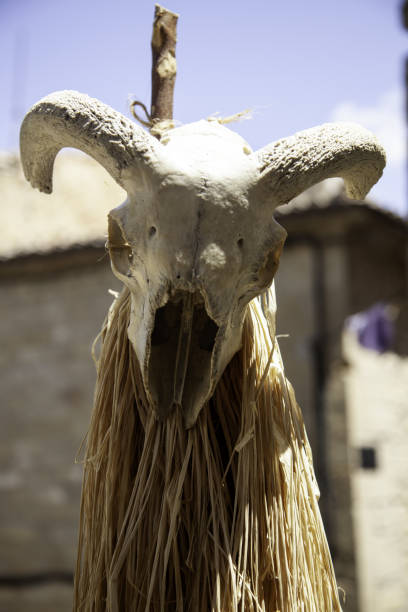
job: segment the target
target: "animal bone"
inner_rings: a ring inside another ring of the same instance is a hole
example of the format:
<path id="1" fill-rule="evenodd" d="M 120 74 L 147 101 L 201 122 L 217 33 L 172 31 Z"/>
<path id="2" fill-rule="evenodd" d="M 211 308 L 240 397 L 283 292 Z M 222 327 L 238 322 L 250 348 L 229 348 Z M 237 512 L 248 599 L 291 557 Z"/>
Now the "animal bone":
<path id="1" fill-rule="evenodd" d="M 215 122 L 201 121 L 168 131 L 159 142 L 124 116 L 98 101 L 78 92 L 55 92 L 37 103 L 26 116 L 21 129 L 21 156 L 26 179 L 46 194 L 52 191 L 53 162 L 60 149 L 67 146 L 78 148 L 95 158 L 128 193 L 127 201 L 109 213 L 109 247 L 113 272 L 131 292 L 132 305 L 128 335 L 138 359 L 146 394 L 153 409 L 160 419 L 165 419 L 175 405 L 181 405 L 186 428 L 193 426 L 201 409 L 211 396 L 225 368 L 241 345 L 242 328 L 248 303 L 271 286 L 287 232 L 273 218 L 274 209 L 327 177 L 344 177 L 348 196 L 362 199 L 380 177 L 385 163 L 385 154 L 373 135 L 357 125 L 343 123 L 327 124 L 301 132 L 253 152 L 241 137 Z"/>

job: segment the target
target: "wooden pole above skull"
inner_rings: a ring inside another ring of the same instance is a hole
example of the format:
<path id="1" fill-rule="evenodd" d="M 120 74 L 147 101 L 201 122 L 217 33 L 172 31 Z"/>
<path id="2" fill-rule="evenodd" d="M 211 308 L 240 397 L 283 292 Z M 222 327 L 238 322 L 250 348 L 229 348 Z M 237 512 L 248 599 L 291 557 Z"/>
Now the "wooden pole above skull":
<path id="1" fill-rule="evenodd" d="M 151 121 L 160 120 L 169 120 L 173 119 L 173 101 L 175 82 L 177 69 L 176 56 L 176 46 L 177 38 L 176 34 L 178 15 L 161 6 L 156 3 L 151 44 L 152 52 L 152 80 L 151 113 L 150 112 Z"/>

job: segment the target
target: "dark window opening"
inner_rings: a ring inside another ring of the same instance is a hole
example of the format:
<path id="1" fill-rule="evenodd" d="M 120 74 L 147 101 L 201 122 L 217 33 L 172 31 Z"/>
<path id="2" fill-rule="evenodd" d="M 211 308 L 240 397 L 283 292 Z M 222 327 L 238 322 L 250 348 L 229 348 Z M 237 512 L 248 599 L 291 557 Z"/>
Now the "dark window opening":
<path id="1" fill-rule="evenodd" d="M 369 447 L 360 447 L 361 467 L 364 469 L 377 469 L 377 457 L 375 448 Z"/>

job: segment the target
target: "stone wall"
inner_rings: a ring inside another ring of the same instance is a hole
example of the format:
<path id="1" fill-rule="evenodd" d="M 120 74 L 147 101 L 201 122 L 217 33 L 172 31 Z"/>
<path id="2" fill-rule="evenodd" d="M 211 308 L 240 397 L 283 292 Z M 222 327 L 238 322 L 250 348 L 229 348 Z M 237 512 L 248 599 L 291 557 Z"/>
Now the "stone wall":
<path id="1" fill-rule="evenodd" d="M 313 288 L 313 259 L 311 250 L 305 243 L 289 248 L 285 248 L 282 255 L 276 279 L 277 313 L 277 334 L 283 335 L 279 342 L 287 376 L 294 385 L 297 399 L 302 409 L 310 443 L 315 448 L 316 433 L 315 429 L 314 406 L 315 397 L 314 380 L 313 342 L 316 334 L 316 324 Z"/>
<path id="2" fill-rule="evenodd" d="M 298 402 L 303 412 L 308 436 L 312 446 L 316 475 L 321 492 L 320 507 L 339 585 L 346 594 L 345 612 L 355 612 L 357 608 L 357 577 L 355 571 L 354 548 L 354 533 L 350 503 L 350 470 L 343 382 L 340 375 L 342 360 L 341 338 L 344 321 L 349 309 L 347 251 L 345 245 L 339 242 L 326 245 L 318 241 L 303 240 L 289 242 L 285 247 L 276 281 L 277 299 L 277 333 L 289 333 L 289 337 L 280 341 L 286 374 L 293 384 Z"/>
<path id="3" fill-rule="evenodd" d="M 42 258 L 42 266 L 37 265 L 35 273 L 24 274 L 24 267 L 15 278 L 2 281 L 0 331 L 2 346 L 0 357 L 1 390 L 0 465 L 0 608 L 3 612 L 66 611 L 71 609 L 71 585 L 76 548 L 82 466 L 75 464 L 75 458 L 87 428 L 91 409 L 95 371 L 91 356 L 91 344 L 100 327 L 112 298 L 108 293 L 108 288 L 118 289 L 106 258 L 100 261 L 100 252 L 95 252 L 92 262 L 73 267 L 66 260 L 64 270 L 52 271 L 52 255 Z"/>
<path id="4" fill-rule="evenodd" d="M 13 260 L 0 265 L 3 316 L 0 321 L 3 350 L 0 355 L 0 372 L 2 389 L 0 443 L 0 612 L 69 610 L 71 606 L 72 577 L 76 546 L 81 470 L 74 460 L 89 421 L 95 373 L 90 354 L 91 345 L 112 300 L 107 289 L 118 289 L 103 249 L 83 249 Z M 404 394 L 396 396 L 397 380 L 408 374 L 398 360 L 384 388 L 379 368 L 369 365 L 370 374 L 376 380 L 371 389 L 368 383 L 359 389 L 358 379 L 367 375 L 357 362 L 347 369 L 341 350 L 341 325 L 366 286 L 371 286 L 378 276 L 355 264 L 364 257 L 356 242 L 345 257 L 346 245 L 332 241 L 327 248 L 312 242 L 289 240 L 284 251 L 277 279 L 277 333 L 290 335 L 280 340 L 287 375 L 294 385 L 297 398 L 303 410 L 309 437 L 316 457 L 318 453 L 321 421 L 315 416 L 319 391 L 316 370 L 319 342 L 324 360 L 325 443 L 328 448 L 328 464 L 331 493 L 329 506 L 334 558 L 339 583 L 349 593 L 344 612 L 357 610 L 354 564 L 353 528 L 350 520 L 349 486 L 350 451 L 347 436 L 351 437 L 352 446 L 371 445 L 368 432 L 375 431 L 388 466 L 383 475 L 358 471 L 353 474 L 354 501 L 356 508 L 359 574 L 362 578 L 361 611 L 388 612 L 405 609 L 396 607 L 404 593 L 397 564 L 374 563 L 375 554 L 381 559 L 381 545 L 375 539 L 387 512 L 392 522 L 384 526 L 390 536 L 384 545 L 391 558 L 394 544 L 399 565 L 404 568 L 408 558 L 399 537 L 401 533 L 401 517 L 407 518 L 397 497 L 402 495 L 395 484 L 387 488 L 399 465 L 407 466 L 403 457 L 404 428 L 387 443 L 381 438 L 382 419 L 385 414 L 384 427 L 397 432 L 399 420 L 404 423 Z M 369 607 L 383 601 L 387 592 L 394 607 Z M 389 275 L 391 289 L 400 282 L 401 272 L 399 264 L 396 276 Z M 350 428 L 346 427 L 345 402 L 350 404 Z M 378 507 L 374 522 L 368 516 L 370 504 Z M 392 447 L 399 444 L 395 463 Z M 375 545 L 367 544 L 368 529 Z M 355 415 L 365 415 L 360 423 L 355 423 Z M 384 584 L 384 594 L 373 600 Z M 375 420 L 369 412 L 375 404 Z M 388 274 L 380 267 L 382 277 Z"/>

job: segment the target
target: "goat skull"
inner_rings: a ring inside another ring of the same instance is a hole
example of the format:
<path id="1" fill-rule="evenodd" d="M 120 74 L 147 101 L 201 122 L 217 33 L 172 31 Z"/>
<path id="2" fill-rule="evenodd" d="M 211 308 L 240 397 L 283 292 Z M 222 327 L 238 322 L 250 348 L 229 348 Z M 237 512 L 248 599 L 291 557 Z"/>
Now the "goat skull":
<path id="1" fill-rule="evenodd" d="M 240 347 L 243 324 L 247 303 L 271 286 L 287 232 L 273 219 L 273 210 L 324 178 L 339 176 L 345 179 L 348 196 L 362 199 L 381 175 L 385 162 L 385 154 L 372 134 L 355 124 L 327 124 L 304 131 L 254 152 L 241 137 L 215 122 L 201 121 L 171 130 L 159 142 L 124 116 L 96 100 L 75 92 L 56 92 L 37 103 L 27 114 L 21 129 L 21 156 L 25 175 L 32 185 L 47 193 L 52 191 L 52 170 L 55 157 L 61 148 L 68 146 L 79 148 L 95 158 L 128 193 L 127 201 L 109 213 L 109 248 L 113 272 L 129 288 L 132 298 L 132 311 L 128 334 L 139 361 L 146 393 L 158 417 L 164 419 L 175 404 L 182 406 L 186 427 L 193 426 L 203 405 L 210 397 L 227 364 Z"/>

